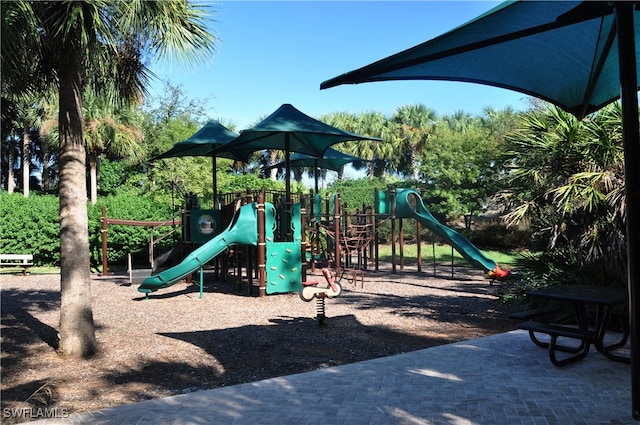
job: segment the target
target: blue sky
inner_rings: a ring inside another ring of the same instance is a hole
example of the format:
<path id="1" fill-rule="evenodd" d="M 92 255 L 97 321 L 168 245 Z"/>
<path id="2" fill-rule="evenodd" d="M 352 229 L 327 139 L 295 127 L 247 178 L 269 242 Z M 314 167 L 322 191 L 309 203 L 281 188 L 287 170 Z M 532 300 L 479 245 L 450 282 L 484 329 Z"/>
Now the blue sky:
<path id="1" fill-rule="evenodd" d="M 376 111 L 391 115 L 398 106 L 422 103 L 443 115 L 460 110 L 479 115 L 486 106 L 500 109 L 509 106 L 519 110 L 525 107 L 525 96 L 516 92 L 467 83 L 418 81 L 370 83 L 340 86 L 320 91 L 321 82 L 428 40 L 460 25 L 494 7 L 498 2 L 472 1 L 352 1 L 227 1 L 209 4 L 214 12 L 211 28 L 220 40 L 216 54 L 194 70 L 161 62 L 151 67 L 160 79 L 182 87 L 190 99 L 207 99 L 210 118 L 235 124 L 238 130 L 250 127 L 285 103 L 290 103 L 308 115 L 315 117 L 328 113 L 342 111 L 357 113 Z M 157 80 L 151 87 L 151 94 L 161 93 L 162 84 Z"/>

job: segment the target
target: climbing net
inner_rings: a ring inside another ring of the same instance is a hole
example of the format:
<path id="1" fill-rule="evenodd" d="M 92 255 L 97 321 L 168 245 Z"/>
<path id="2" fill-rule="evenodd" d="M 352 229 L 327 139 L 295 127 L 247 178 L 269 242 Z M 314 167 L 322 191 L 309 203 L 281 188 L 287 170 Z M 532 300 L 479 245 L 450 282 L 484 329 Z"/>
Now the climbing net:
<path id="1" fill-rule="evenodd" d="M 337 258 L 329 252 L 330 257 L 328 262 L 333 263 L 335 269 L 339 271 L 340 275 L 344 274 L 344 269 L 352 268 L 352 259 L 355 254 L 358 268 L 362 267 L 364 259 L 364 254 L 366 247 L 370 245 L 379 229 L 386 224 L 388 216 L 381 220 L 369 220 L 370 216 L 360 214 L 353 216 L 344 216 L 344 222 L 339 224 L 338 236 L 336 237 L 335 223 L 319 223 L 322 231 L 329 238 L 339 245 L 342 258 Z"/>

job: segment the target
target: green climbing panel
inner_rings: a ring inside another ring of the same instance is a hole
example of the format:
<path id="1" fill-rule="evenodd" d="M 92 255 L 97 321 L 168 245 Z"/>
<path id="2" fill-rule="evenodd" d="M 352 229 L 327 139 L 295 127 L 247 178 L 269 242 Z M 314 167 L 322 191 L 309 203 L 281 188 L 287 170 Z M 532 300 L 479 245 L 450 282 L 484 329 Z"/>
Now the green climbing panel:
<path id="1" fill-rule="evenodd" d="M 266 275 L 266 294 L 285 293 L 299 291 L 301 287 L 302 276 L 301 269 L 301 246 L 299 242 L 275 242 L 267 244 Z"/>
<path id="2" fill-rule="evenodd" d="M 389 215 L 391 214 L 390 199 L 390 195 L 387 191 L 383 191 L 377 190 L 375 193 L 375 198 L 376 214 Z"/>

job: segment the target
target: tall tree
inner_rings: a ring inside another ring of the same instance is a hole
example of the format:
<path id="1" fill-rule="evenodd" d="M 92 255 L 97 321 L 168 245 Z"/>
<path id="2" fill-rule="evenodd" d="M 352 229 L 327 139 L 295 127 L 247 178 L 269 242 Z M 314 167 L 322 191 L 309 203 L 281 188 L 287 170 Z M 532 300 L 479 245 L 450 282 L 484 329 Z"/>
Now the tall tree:
<path id="1" fill-rule="evenodd" d="M 434 134 L 435 126 L 438 117 L 436 112 L 422 104 L 417 104 L 413 105 L 405 105 L 398 108 L 391 119 L 398 125 L 398 133 L 403 145 L 401 151 L 407 154 L 403 156 L 397 155 L 403 158 L 409 168 L 414 180 L 418 181 L 420 179 L 419 172 L 421 157 L 428 145 Z"/>
<path id="2" fill-rule="evenodd" d="M 92 204 L 97 204 L 98 184 L 98 168 L 101 155 L 107 153 L 116 158 L 123 158 L 132 163 L 140 163 L 144 158 L 144 150 L 141 144 L 142 138 L 142 133 L 140 129 L 140 117 L 133 105 L 125 105 L 115 108 L 103 98 L 96 97 L 91 89 L 85 95 L 84 106 L 85 120 L 84 125 L 85 131 L 84 135 L 86 144 L 89 162 L 90 199 Z"/>
<path id="3" fill-rule="evenodd" d="M 478 120 L 472 120 L 465 126 L 437 124 L 434 137 L 438 142 L 431 144 L 422 155 L 421 174 L 424 188 L 427 193 L 430 207 L 433 211 L 446 216 L 451 219 L 464 215 L 469 219 L 474 214 L 486 209 L 488 198 L 495 194 L 497 177 L 499 173 L 498 148 L 496 140 L 490 137 L 487 130 L 481 127 Z M 471 225 L 467 219 L 466 224 Z"/>
<path id="4" fill-rule="evenodd" d="M 59 103 L 58 123 L 60 151 L 59 168 L 61 271 L 60 354 L 72 357 L 86 357 L 96 352 L 95 328 L 93 319 L 89 261 L 89 250 L 84 132 L 83 125 L 83 96 L 87 87 L 109 94 L 116 104 L 142 95 L 149 73 L 143 62 L 144 57 L 168 54 L 174 58 L 197 59 L 212 51 L 215 40 L 205 25 L 206 9 L 181 0 L 154 2 L 140 0 L 120 1 L 93 0 L 82 2 L 77 1 L 39 2 L 19 1 L 2 3 L 2 52 L 3 72 L 9 68 L 13 77 L 29 66 L 37 69 L 38 83 L 49 83 L 57 86 Z M 28 51 L 32 60 L 29 64 L 19 61 L 24 55 L 11 56 L 17 50 L 21 53 Z"/>

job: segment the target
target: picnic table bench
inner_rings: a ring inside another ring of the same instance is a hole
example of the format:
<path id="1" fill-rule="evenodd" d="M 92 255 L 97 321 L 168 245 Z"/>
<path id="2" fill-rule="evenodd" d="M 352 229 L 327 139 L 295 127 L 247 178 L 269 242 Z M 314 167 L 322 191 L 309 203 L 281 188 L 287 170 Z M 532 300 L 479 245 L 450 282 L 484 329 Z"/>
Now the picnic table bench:
<path id="1" fill-rule="evenodd" d="M 26 275 L 29 267 L 33 266 L 33 254 L 0 254 L 0 267 L 21 267 L 23 271 L 22 275 Z"/>
<path id="2" fill-rule="evenodd" d="M 540 319 L 553 313 L 554 307 L 545 308 L 512 314 L 512 318 L 526 320 L 518 325 L 519 329 L 528 330 L 532 341 L 539 346 L 548 349 L 551 362 L 557 366 L 563 366 L 583 359 L 587 356 L 590 346 L 594 345 L 597 350 L 608 358 L 617 361 L 629 362 L 629 358 L 617 355 L 612 352 L 624 346 L 630 333 L 628 327 L 623 326 L 622 334 L 618 341 L 607 346 L 604 340 L 611 318 L 615 317 L 617 313 L 613 311 L 614 307 L 624 305 L 627 300 L 627 294 L 625 288 L 610 288 L 585 285 L 569 285 L 552 287 L 527 292 L 528 296 L 549 300 L 568 302 L 574 306 L 575 325 L 560 324 Z M 580 343 L 576 346 L 570 346 L 558 344 L 558 338 L 574 339 Z M 596 310 L 594 317 L 587 317 L 588 305 L 595 306 Z M 549 336 L 549 342 L 545 342 L 538 339 L 536 334 L 545 334 Z M 561 359 L 556 356 L 557 352 L 574 353 Z"/>

